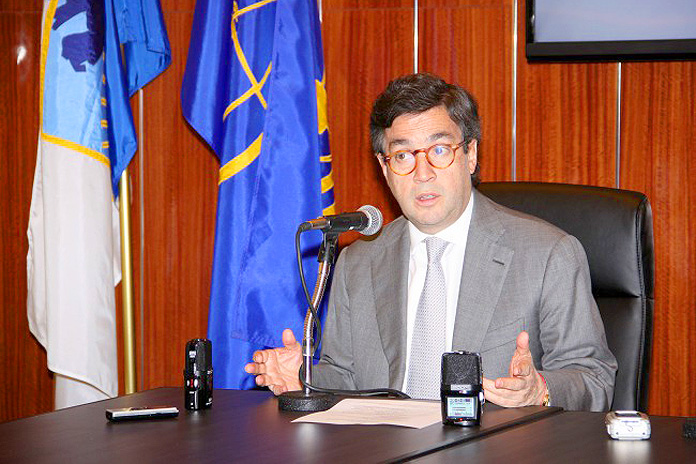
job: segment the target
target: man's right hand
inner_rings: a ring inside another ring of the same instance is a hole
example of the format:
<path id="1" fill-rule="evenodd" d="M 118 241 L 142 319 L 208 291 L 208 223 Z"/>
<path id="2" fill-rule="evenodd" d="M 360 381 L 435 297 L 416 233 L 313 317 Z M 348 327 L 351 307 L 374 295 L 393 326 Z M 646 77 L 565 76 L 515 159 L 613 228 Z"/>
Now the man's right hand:
<path id="1" fill-rule="evenodd" d="M 296 340 L 292 330 L 284 329 L 282 336 L 284 347 L 256 351 L 253 355 L 253 362 L 246 364 L 245 372 L 256 375 L 255 381 L 258 386 L 267 386 L 276 396 L 286 391 L 301 390 L 302 386 L 299 379 L 299 372 L 302 361 L 301 345 Z"/>

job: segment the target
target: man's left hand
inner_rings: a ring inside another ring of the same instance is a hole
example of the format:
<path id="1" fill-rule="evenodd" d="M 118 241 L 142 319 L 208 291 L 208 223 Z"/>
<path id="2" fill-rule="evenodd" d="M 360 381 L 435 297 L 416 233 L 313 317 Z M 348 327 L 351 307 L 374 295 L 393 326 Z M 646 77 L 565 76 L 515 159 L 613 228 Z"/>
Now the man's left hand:
<path id="1" fill-rule="evenodd" d="M 547 392 L 545 381 L 537 371 L 533 363 L 532 355 L 529 349 L 529 334 L 524 330 L 518 336 L 516 342 L 517 346 L 509 367 L 509 377 L 503 377 L 492 380 L 485 378 L 483 380 L 484 395 L 486 400 L 504 407 L 514 407 L 532 405 L 541 405 Z"/>

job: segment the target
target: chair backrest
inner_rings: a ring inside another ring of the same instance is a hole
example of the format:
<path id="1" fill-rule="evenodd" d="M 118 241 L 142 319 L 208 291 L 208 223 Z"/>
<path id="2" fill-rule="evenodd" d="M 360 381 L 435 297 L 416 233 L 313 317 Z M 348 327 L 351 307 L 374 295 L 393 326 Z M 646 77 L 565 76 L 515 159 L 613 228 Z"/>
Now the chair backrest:
<path id="1" fill-rule="evenodd" d="M 522 182 L 493 182 L 479 184 L 478 190 L 499 204 L 542 218 L 578 238 L 587 253 L 592 283 L 592 290 L 604 323 L 608 344 L 619 362 L 612 409 L 647 410 L 649 373 L 652 339 L 652 328 L 654 301 L 654 261 L 652 215 L 650 204 L 645 194 L 631 191 L 597 187 L 563 184 Z"/>

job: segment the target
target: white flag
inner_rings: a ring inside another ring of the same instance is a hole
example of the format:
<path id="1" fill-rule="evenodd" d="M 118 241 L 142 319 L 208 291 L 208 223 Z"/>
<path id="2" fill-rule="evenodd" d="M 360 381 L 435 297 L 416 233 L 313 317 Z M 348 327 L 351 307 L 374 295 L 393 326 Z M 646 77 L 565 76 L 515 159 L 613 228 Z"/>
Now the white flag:
<path id="1" fill-rule="evenodd" d="M 107 127 L 103 48 L 103 11 L 79 11 L 79 2 L 45 1 L 42 40 L 40 110 L 41 124 L 28 232 L 29 248 L 27 259 L 28 289 L 27 307 L 30 330 L 47 351 L 48 368 L 56 374 L 56 408 L 64 407 L 114 396 L 118 394 L 114 285 L 120 280 L 118 218 L 113 199 Z"/>

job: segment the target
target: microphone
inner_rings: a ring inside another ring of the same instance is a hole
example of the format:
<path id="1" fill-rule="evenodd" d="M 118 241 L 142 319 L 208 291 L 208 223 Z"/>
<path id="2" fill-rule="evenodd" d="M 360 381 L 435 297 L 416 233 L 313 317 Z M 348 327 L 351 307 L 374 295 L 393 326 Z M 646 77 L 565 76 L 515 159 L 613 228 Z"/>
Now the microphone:
<path id="1" fill-rule="evenodd" d="M 213 399 L 213 378 L 212 355 L 212 344 L 210 340 L 204 339 L 194 339 L 187 342 L 185 352 L 184 387 L 184 401 L 186 409 L 191 410 L 198 410 L 211 407 Z"/>
<path id="2" fill-rule="evenodd" d="M 320 230 L 328 232 L 339 233 L 345 232 L 351 230 L 355 230 L 366 236 L 374 235 L 381 229 L 383 222 L 383 218 L 380 210 L 373 206 L 369 205 L 364 205 L 355 212 L 345 213 L 325 216 L 305 222 L 300 225 L 300 231 L 303 232 L 309 230 Z"/>
<path id="3" fill-rule="evenodd" d="M 482 378 L 481 357 L 479 353 L 463 351 L 443 352 L 441 367 L 441 389 L 440 387 L 442 420 L 445 425 L 476 426 L 480 425 L 484 396 L 482 384 Z"/>

